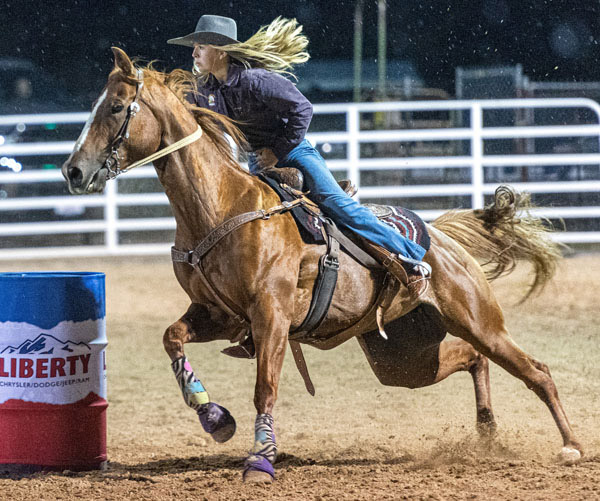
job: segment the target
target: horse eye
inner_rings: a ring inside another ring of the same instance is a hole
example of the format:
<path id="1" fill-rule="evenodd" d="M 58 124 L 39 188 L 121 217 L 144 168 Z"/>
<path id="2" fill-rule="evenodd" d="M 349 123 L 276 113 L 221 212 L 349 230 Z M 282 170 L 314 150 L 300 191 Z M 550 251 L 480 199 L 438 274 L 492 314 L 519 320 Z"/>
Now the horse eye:
<path id="1" fill-rule="evenodd" d="M 111 109 L 112 114 L 116 114 L 121 112 L 122 111 L 124 107 L 123 105 L 119 103 L 120 104 L 113 104 L 112 108 Z"/>

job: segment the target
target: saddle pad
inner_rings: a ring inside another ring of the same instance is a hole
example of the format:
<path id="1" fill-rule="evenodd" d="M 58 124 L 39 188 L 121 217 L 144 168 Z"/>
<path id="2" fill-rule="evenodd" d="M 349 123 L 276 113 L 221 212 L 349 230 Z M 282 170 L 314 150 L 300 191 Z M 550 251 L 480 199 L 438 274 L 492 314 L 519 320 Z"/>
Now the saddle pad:
<path id="1" fill-rule="evenodd" d="M 362 204 L 368 208 L 382 221 L 398 231 L 406 238 L 414 242 L 420 246 L 427 252 L 430 247 L 430 237 L 424 221 L 416 214 L 408 209 L 400 207 L 375 205 L 376 204 Z"/>
<path id="2" fill-rule="evenodd" d="M 291 212 L 298 227 L 301 236 L 304 242 L 308 244 L 325 244 L 322 232 L 322 224 L 320 219 L 312 214 L 302 207 L 295 207 Z M 259 173 L 259 178 L 270 186 L 279 196 L 282 201 L 290 201 L 296 198 L 282 188 L 277 181 Z"/>

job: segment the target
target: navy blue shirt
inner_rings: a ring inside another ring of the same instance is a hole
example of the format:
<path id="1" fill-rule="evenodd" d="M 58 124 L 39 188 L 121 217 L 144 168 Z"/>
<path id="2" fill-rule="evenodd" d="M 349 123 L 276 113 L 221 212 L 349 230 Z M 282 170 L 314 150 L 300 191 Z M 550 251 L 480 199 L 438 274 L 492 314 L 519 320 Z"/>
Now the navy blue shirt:
<path id="1" fill-rule="evenodd" d="M 312 105 L 293 83 L 281 75 L 264 69 L 254 68 L 247 69 L 236 64 L 230 64 L 226 82 L 221 83 L 211 74 L 206 84 L 197 83 L 197 91 L 188 97 L 189 102 L 225 115 L 239 122 L 238 126 L 245 135 L 253 151 L 266 147 L 271 149 L 280 161 L 303 140 L 312 118 Z"/>

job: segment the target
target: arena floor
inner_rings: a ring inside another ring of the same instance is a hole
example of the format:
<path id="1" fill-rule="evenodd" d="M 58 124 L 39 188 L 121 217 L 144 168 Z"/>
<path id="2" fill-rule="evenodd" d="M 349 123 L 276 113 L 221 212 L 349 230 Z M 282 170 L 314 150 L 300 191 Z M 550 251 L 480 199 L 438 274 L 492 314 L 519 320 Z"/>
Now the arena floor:
<path id="1" fill-rule="evenodd" d="M 308 395 L 289 355 L 286 360 L 275 417 L 279 452 L 276 482 L 269 486 L 248 486 L 241 483 L 242 460 L 252 445 L 255 410 L 252 403 L 256 362 L 232 359 L 218 353 L 227 343 L 189 346 L 186 354 L 215 401 L 227 407 L 238 421 L 238 434 L 227 444 L 216 444 L 203 431 L 194 413 L 185 406 L 162 347 L 162 333 L 187 307 L 187 299 L 175 280 L 168 257 L 84 260 L 0 262 L 0 271 L 59 270 L 103 271 L 107 274 L 108 363 L 109 401 L 108 444 L 109 466 L 108 471 L 43 473 L 24 476 L 0 474 L 0 500 L 37 499 L 160 500 L 173 499 L 222 500 L 255 499 L 434 499 L 587 500 L 600 498 L 600 312 L 600 255 L 582 255 L 565 259 L 554 281 L 540 296 L 522 305 L 516 305 L 527 285 L 527 268 L 522 268 L 494 284 L 514 338 L 525 350 L 549 365 L 568 416 L 586 451 L 583 460 L 575 466 L 561 466 L 556 459 L 562 441 L 548 410 L 523 384 L 494 365 L 491 370 L 492 397 L 499 428 L 496 440 L 490 444 L 480 442 L 475 431 L 474 389 L 468 373 L 456 374 L 436 386 L 417 390 L 383 387 L 374 376 L 355 340 L 327 353 L 308 348 L 305 353 L 316 389 L 316 397 Z"/>

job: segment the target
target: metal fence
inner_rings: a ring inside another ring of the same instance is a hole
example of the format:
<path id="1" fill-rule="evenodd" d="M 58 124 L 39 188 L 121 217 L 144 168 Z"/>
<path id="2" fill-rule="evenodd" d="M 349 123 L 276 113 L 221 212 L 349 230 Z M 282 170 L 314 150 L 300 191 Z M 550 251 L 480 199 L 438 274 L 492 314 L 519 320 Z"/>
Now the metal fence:
<path id="1" fill-rule="evenodd" d="M 314 125 L 307 137 L 321 152 L 336 177 L 348 177 L 358 186 L 360 201 L 394 203 L 411 207 L 426 220 L 432 220 L 446 210 L 457 206 L 479 208 L 502 181 L 543 201 L 536 214 L 552 219 L 564 219 L 568 231 L 556 234 L 557 240 L 568 243 L 600 243 L 600 197 L 600 106 L 590 99 L 564 99 L 538 99 L 400 102 L 315 105 Z M 15 166 L 18 159 L 54 156 L 58 166 L 73 149 L 74 140 L 45 142 L 0 142 L 0 198 L 0 259 L 166 253 L 171 245 L 175 223 L 169 212 L 167 197 L 161 192 L 153 167 L 142 167 L 108 183 L 104 194 L 79 197 L 67 195 L 60 171 L 37 168 L 11 172 L 7 166 Z M 0 116 L 0 132 L 16 127 L 50 124 L 78 124 L 87 121 L 87 113 Z"/>

